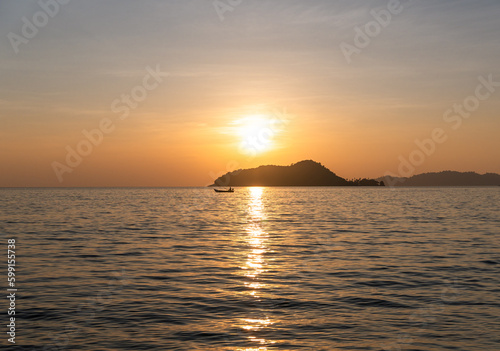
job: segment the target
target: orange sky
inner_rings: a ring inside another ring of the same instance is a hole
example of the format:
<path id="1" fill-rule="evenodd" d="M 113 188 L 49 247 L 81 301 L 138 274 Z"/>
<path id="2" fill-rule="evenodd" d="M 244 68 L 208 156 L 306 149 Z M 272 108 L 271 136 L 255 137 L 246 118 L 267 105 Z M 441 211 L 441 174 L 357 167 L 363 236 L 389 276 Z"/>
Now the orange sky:
<path id="1" fill-rule="evenodd" d="M 452 2 L 403 5 L 391 15 L 390 23 L 369 39 L 366 47 L 356 46 L 356 36 L 388 8 L 388 2 L 294 1 L 279 0 L 274 2 L 243 2 L 221 16 L 210 2 L 113 1 L 102 3 L 73 2 L 59 7 L 57 13 L 31 38 L 23 37 L 23 16 L 31 21 L 41 9 L 37 2 L 0 4 L 0 168 L 0 186 L 204 186 L 228 170 L 268 164 L 287 165 L 305 159 L 317 160 L 342 177 L 378 177 L 387 173 L 400 174 L 402 158 L 412 164 L 412 173 L 447 170 L 500 173 L 500 118 L 500 72 L 497 64 L 500 4 L 492 1 L 477 1 L 474 6 Z M 438 127 L 444 134 L 439 142 L 427 140 Z M 343 42 L 360 51 L 346 57 Z M 419 149 L 414 140 L 427 141 L 428 150 Z M 82 155 L 68 159 L 68 148 Z"/>

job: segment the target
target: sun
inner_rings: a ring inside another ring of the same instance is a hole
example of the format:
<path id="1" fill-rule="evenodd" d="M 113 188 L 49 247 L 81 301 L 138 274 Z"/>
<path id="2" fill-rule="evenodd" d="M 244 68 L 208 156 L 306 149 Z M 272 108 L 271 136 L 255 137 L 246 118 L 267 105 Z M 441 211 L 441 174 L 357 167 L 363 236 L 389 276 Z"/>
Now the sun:
<path id="1" fill-rule="evenodd" d="M 240 138 L 240 150 L 245 153 L 250 154 L 259 154 L 271 150 L 273 146 L 273 139 L 277 132 L 276 128 L 274 127 L 272 118 L 264 114 L 256 114 L 243 117 L 235 122 L 238 137 Z"/>

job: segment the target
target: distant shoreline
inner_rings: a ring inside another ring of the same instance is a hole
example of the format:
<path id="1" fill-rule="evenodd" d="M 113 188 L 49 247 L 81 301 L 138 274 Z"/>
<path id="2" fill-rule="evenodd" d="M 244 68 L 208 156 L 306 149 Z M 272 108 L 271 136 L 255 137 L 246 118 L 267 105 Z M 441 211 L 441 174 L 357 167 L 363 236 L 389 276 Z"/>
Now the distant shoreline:
<path id="1" fill-rule="evenodd" d="M 229 172 L 215 180 L 211 187 L 260 186 L 360 186 L 374 187 L 378 186 L 399 187 L 403 186 L 412 187 L 435 187 L 440 186 L 445 187 L 452 186 L 456 187 L 465 186 L 500 186 L 500 175 L 493 173 L 480 174 L 473 172 L 464 172 L 448 171 L 425 173 L 407 177 L 400 177 L 386 176 L 373 179 L 362 178 L 354 179 L 344 179 L 331 171 L 320 163 L 310 160 L 306 160 L 287 166 L 268 165 L 249 169 L 242 169 Z"/>
<path id="2" fill-rule="evenodd" d="M 0 190 L 11 190 L 34 189 L 58 190 L 87 189 L 161 189 L 204 189 L 211 190 L 213 186 L 192 185 L 194 186 L 107 186 L 87 187 L 83 186 L 67 187 L 51 187 L 37 186 L 15 187 L 0 187 Z M 496 188 L 500 187 L 499 185 L 470 185 L 456 186 L 452 185 L 448 186 L 435 185 L 421 186 L 408 186 L 404 185 L 393 187 L 385 186 L 387 187 L 368 187 L 346 186 L 260 186 L 257 185 L 253 186 L 231 186 L 235 188 L 337 188 L 360 189 L 404 189 L 427 188 Z"/>

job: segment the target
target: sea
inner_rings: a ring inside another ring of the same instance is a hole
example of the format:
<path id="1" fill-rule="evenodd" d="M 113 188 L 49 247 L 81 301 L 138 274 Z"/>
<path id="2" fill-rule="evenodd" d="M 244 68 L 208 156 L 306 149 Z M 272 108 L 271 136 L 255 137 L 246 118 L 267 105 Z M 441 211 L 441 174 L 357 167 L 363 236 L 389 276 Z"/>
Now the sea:
<path id="1" fill-rule="evenodd" d="M 441 351 L 445 350 L 500 351 L 500 188 L 407 188 L 329 187 L 265 188 L 236 188 L 235 193 L 215 193 L 212 188 L 32 188 L 0 189 L 0 233 L 4 265 L 0 275 L 4 296 L 0 316 L 2 327 L 0 348 L 7 350 L 190 350 L 382 350 Z M 15 243 L 15 293 L 15 344 L 8 340 L 10 323 L 7 260 L 9 240 Z"/>

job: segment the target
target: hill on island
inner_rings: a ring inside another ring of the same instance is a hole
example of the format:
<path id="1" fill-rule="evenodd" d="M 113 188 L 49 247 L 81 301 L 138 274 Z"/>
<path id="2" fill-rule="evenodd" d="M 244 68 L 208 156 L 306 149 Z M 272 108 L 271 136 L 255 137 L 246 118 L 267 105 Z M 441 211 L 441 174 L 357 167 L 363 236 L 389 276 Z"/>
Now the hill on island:
<path id="1" fill-rule="evenodd" d="M 306 160 L 287 166 L 277 166 L 273 165 L 261 166 L 257 168 L 232 171 L 218 178 L 211 186 L 309 186 L 379 186 L 380 182 L 370 179 L 365 179 L 347 180 L 338 176 L 327 168 L 319 163 L 311 160 Z"/>
<path id="2" fill-rule="evenodd" d="M 419 174 L 408 178 L 402 177 L 395 177 L 387 176 L 379 178 L 378 181 L 383 181 L 390 186 L 495 186 L 500 185 L 500 174 L 488 173 L 482 175 L 474 172 L 442 171 L 444 172 L 435 172 Z"/>

